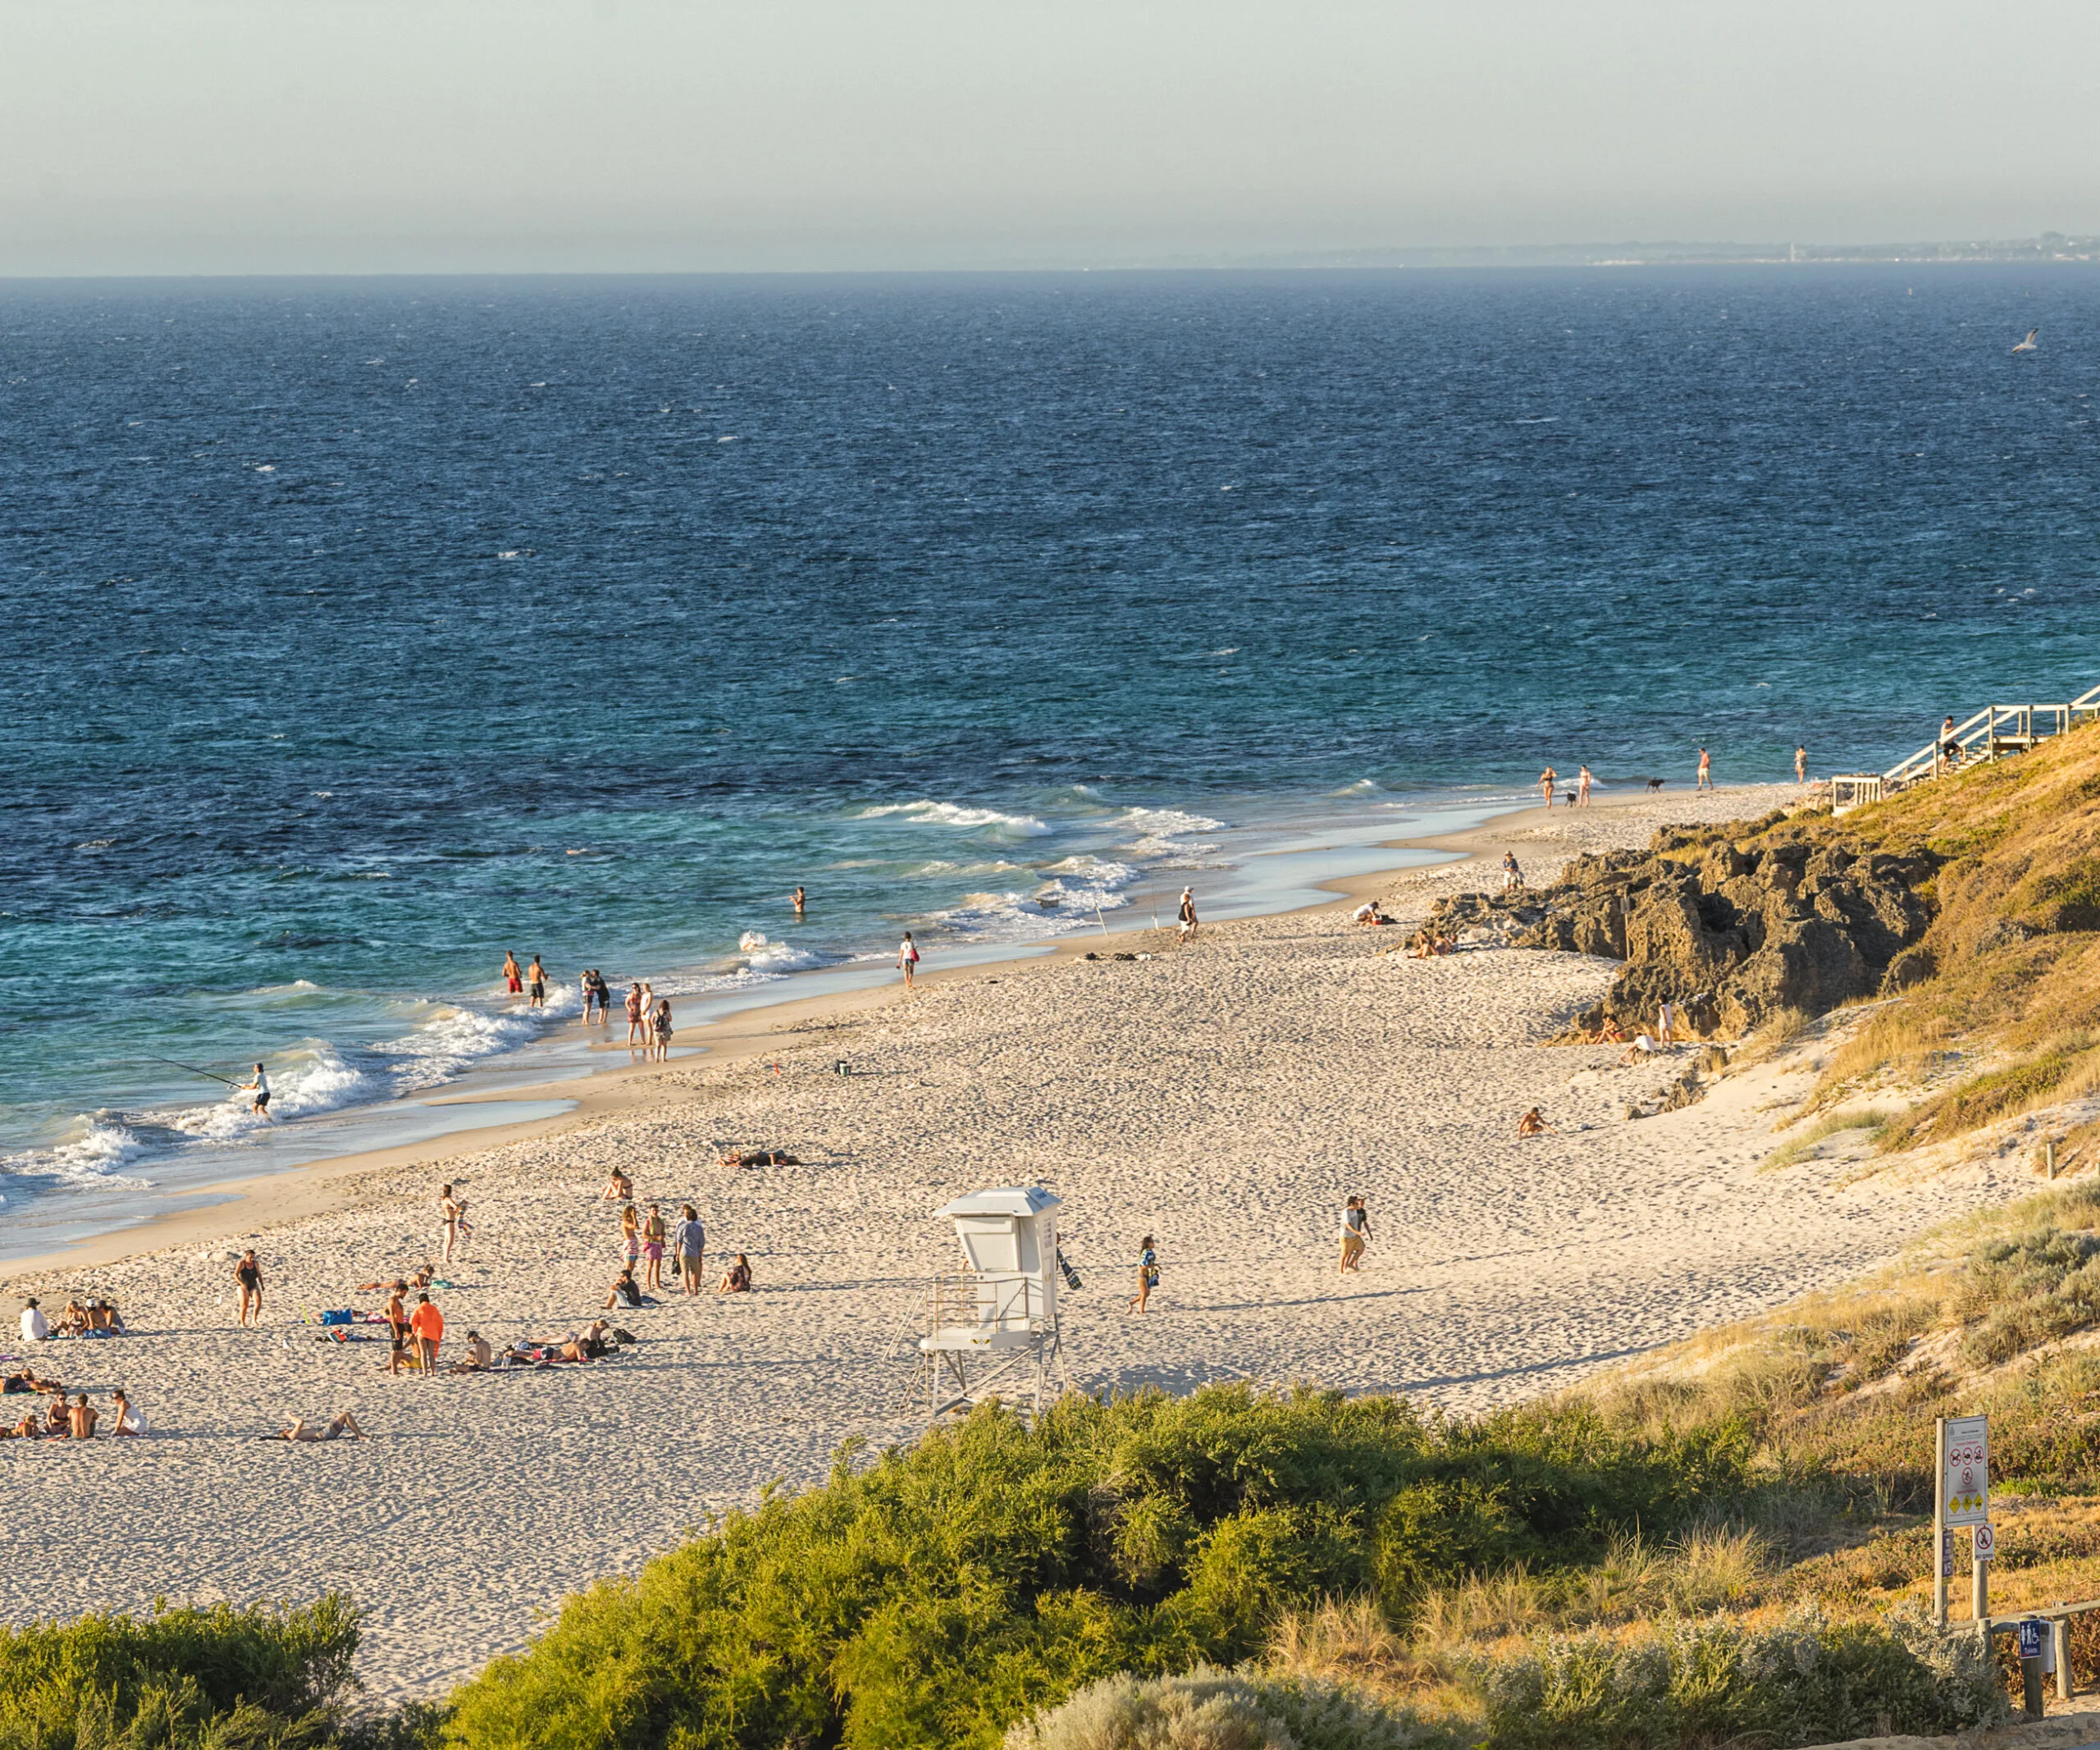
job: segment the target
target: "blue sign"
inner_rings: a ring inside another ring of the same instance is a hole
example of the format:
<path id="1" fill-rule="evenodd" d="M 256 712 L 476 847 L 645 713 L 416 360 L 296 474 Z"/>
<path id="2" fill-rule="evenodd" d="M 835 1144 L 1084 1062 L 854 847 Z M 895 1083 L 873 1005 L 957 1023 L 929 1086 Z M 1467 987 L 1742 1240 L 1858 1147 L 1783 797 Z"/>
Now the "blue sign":
<path id="1" fill-rule="evenodd" d="M 2043 1656 L 2046 1625 L 2042 1620 L 2030 1618 L 2022 1620 L 2018 1625 L 2020 1656 L 2022 1660 L 2039 1659 Z"/>

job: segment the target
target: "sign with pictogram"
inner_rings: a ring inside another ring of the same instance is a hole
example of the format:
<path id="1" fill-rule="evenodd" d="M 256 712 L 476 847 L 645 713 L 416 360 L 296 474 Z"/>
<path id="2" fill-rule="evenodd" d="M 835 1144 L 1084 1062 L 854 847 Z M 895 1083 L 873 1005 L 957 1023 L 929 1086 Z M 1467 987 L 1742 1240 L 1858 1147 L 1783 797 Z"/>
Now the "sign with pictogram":
<path id="1" fill-rule="evenodd" d="M 1944 1503 L 1944 1524 L 1952 1526 L 1983 1524 L 1988 1518 L 1988 1418 L 1982 1416 L 1947 1419 L 1943 1459 L 1942 1497 Z"/>

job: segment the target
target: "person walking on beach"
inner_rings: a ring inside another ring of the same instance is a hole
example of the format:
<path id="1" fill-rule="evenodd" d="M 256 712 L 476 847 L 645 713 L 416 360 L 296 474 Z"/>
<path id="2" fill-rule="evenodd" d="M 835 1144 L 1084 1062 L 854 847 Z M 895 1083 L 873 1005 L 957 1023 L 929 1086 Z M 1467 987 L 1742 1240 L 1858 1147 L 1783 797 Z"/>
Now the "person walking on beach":
<path id="1" fill-rule="evenodd" d="M 1696 788 L 1713 788 L 1711 775 L 1710 752 L 1702 746 L 1699 751 L 1699 755 Z"/>
<path id="2" fill-rule="evenodd" d="M 236 1265 L 235 1276 L 240 1292 L 240 1323 L 243 1327 L 253 1323 L 258 1327 L 262 1303 L 262 1273 L 254 1251 L 251 1249 L 244 1251 Z"/>
<path id="3" fill-rule="evenodd" d="M 534 1008 L 544 1008 L 546 999 L 546 972 L 536 953 L 528 970 L 530 989 L 528 1007 Z"/>
<path id="4" fill-rule="evenodd" d="M 418 1364 L 427 1378 L 435 1373 L 445 1324 L 441 1312 L 425 1292 L 418 1295 L 418 1305 L 409 1323 L 414 1336 Z"/>
<path id="5" fill-rule="evenodd" d="M 642 1253 L 645 1268 L 642 1286 L 646 1289 L 662 1289 L 661 1273 L 668 1232 L 667 1224 L 658 1204 L 652 1203 L 642 1228 Z"/>
<path id="6" fill-rule="evenodd" d="M 1557 771 L 1549 765 L 1542 771 L 1538 781 L 1545 806 L 1550 809 L 1553 806 L 1554 791 L 1558 777 Z"/>
<path id="7" fill-rule="evenodd" d="M 682 1218 L 673 1234 L 676 1265 L 687 1296 L 699 1295 L 704 1264 L 705 1229 L 693 1204 L 685 1204 L 681 1209 Z"/>
<path id="8" fill-rule="evenodd" d="M 1143 1237 L 1137 1270 L 1137 1291 L 1126 1306 L 1126 1311 L 1144 1312 L 1148 1308 L 1149 1295 L 1158 1282 L 1159 1267 L 1154 1237 L 1148 1234 Z"/>
<path id="9" fill-rule="evenodd" d="M 504 979 L 507 993 L 512 995 L 520 994 L 523 989 L 522 976 L 513 951 L 506 950 L 502 975 Z"/>
<path id="10" fill-rule="evenodd" d="M 236 1091 L 252 1095 L 252 1112 L 254 1116 L 267 1119 L 271 1097 L 271 1091 L 263 1065 L 259 1062 L 254 1066 L 254 1076 L 251 1083 Z"/>
<path id="11" fill-rule="evenodd" d="M 1200 926 L 1191 887 L 1185 887 L 1180 894 L 1178 906 L 1179 942 L 1185 944 L 1194 938 Z"/>
<path id="12" fill-rule="evenodd" d="M 920 953 L 911 933 L 907 930 L 904 934 L 899 950 L 897 964 L 903 975 L 905 986 L 908 990 L 913 988 L 915 971 L 920 958 Z"/>
<path id="13" fill-rule="evenodd" d="M 629 1026 L 628 1043 L 631 1049 L 635 1045 L 640 1035 L 643 1006 L 642 985 L 637 981 L 632 984 L 625 1002 L 625 1009 Z"/>
<path id="14" fill-rule="evenodd" d="M 1805 744 L 1796 746 L 1794 761 L 1797 783 L 1805 787 L 1807 783 L 1806 766 L 1807 760 Z"/>
<path id="15" fill-rule="evenodd" d="M 1579 766 L 1576 801 L 1578 806 L 1586 807 L 1589 806 L 1593 775 L 1586 763 Z"/>
<path id="16" fill-rule="evenodd" d="M 456 1244 L 466 1231 L 464 1201 L 455 1195 L 454 1185 L 448 1182 L 441 1187 L 439 1207 L 442 1227 L 441 1262 L 449 1264 L 452 1262 Z"/>
<path id="17" fill-rule="evenodd" d="M 1360 1270 L 1360 1262 L 1369 1237 L 1367 1213 L 1363 1197 L 1353 1195 L 1346 1199 L 1340 1230 L 1340 1254 L 1338 1273 L 1346 1273 L 1353 1270 Z"/>

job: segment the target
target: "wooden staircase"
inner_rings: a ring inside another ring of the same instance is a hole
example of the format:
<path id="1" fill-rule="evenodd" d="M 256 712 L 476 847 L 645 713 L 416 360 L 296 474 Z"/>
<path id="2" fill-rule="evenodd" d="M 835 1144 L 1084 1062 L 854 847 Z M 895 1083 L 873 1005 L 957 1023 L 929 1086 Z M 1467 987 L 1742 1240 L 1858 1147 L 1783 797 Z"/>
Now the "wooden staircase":
<path id="1" fill-rule="evenodd" d="M 2100 686 L 2066 704 L 1992 705 L 1984 708 L 1947 735 L 1934 740 L 1883 772 L 1838 774 L 1833 778 L 1833 812 L 1838 815 L 1893 795 L 1949 771 L 2026 751 L 2041 741 L 2067 730 L 2079 722 L 2100 718 Z"/>

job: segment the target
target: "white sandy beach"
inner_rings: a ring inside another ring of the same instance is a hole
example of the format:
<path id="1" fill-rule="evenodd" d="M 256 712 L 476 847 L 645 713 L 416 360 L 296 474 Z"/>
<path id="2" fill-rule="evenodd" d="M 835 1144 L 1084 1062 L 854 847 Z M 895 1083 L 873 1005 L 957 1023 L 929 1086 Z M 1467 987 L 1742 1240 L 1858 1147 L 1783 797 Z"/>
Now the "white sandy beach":
<path id="1" fill-rule="evenodd" d="M 167 1599 L 294 1597 L 345 1588 L 372 1611 L 362 1673 L 376 1695 L 437 1690 L 523 1640 L 564 1592 L 646 1560 L 715 1510 L 750 1502 L 769 1480 L 815 1481 L 842 1440 L 909 1438 L 900 1336 L 924 1277 L 956 1262 L 937 1205 L 974 1187 L 1037 1181 L 1063 1197 L 1066 1248 L 1086 1286 L 1064 1303 L 1074 1379 L 1089 1391 L 1299 1379 L 1472 1410 L 1556 1388 L 1626 1355 L 1847 1278 L 1946 1218 L 2030 1187 L 2024 1167 L 1988 1162 L 1903 1183 L 1890 1174 L 1847 1184 L 1828 1162 L 1761 1174 L 1778 1100 L 1806 1071 L 1752 1069 L 1687 1109 L 1628 1123 L 1614 1113 L 1654 1071 L 1606 1070 L 1612 1052 L 1539 1044 L 1610 980 L 1609 962 L 1505 949 L 1419 962 L 1389 953 L 1402 932 L 1354 927 L 1339 907 L 1205 928 L 1189 949 L 1129 936 L 1111 946 L 1160 951 L 1148 962 L 1056 958 L 985 967 L 791 1025 L 771 1055 L 674 1062 L 626 1110 L 477 1154 L 338 1177 L 333 1209 L 105 1264 L 14 1278 L 18 1293 L 114 1292 L 139 1334 L 121 1341 L 39 1345 L 34 1364 L 94 1393 L 126 1387 L 156 1426 L 144 1442 L 0 1445 L 12 1558 L 0 1574 L 0 1615 L 15 1620 Z M 760 1292 L 618 1314 L 642 1344 L 611 1364 L 499 1377 L 388 1379 L 384 1342 L 324 1347 L 300 1310 L 381 1301 L 353 1286 L 435 1256 L 437 1185 L 462 1182 L 477 1231 L 441 1303 L 451 1336 L 564 1333 L 593 1314 L 618 1263 L 616 1209 L 597 1195 L 615 1164 L 670 1214 L 691 1198 L 709 1222 L 710 1277 L 737 1249 L 751 1255 Z M 1657 823 L 1753 815 L 1794 792 L 1770 786 L 1506 823 L 1534 882 L 1577 849 L 1644 843 Z M 372 1438 L 310 1448 L 260 1442 L 286 1416 L 353 1406 Z M 1365 881 L 1406 915 L 1486 873 L 1477 866 Z M 243 1243 L 258 1248 L 271 1295 L 261 1332 L 235 1329 L 231 1262 Z M 1344 1196 L 1366 1196 L 1375 1235 L 1362 1276 L 1336 1280 L 1333 1237 Z M 1134 1256 L 1144 1233 L 1157 1235 L 1164 1276 L 1153 1314 L 1125 1316 Z M 735 1170 L 713 1164 L 728 1145 L 789 1149 L 804 1166 Z M 1537 1103 L 1560 1129 L 1519 1144 L 1514 1120 Z"/>

